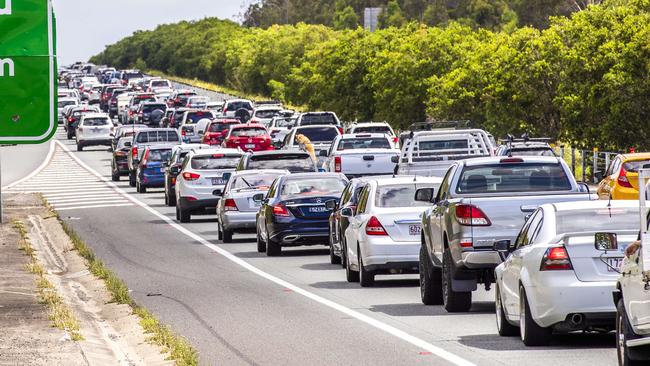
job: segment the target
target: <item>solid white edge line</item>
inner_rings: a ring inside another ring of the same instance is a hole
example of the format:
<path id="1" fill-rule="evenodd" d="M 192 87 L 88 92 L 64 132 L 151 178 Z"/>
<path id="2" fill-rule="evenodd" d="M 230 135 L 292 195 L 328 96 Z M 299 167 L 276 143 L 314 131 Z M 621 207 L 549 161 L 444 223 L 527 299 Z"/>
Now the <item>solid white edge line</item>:
<path id="1" fill-rule="evenodd" d="M 117 204 L 126 203 L 133 204 L 127 200 L 123 196 L 118 198 L 102 200 L 81 201 L 73 202 L 59 202 L 55 203 L 50 201 L 49 203 L 56 208 L 60 207 L 61 208 L 74 207 L 82 205 L 84 206 L 102 204 Z"/>
<path id="2" fill-rule="evenodd" d="M 308 298 L 356 319 L 374 327 L 435 355 L 458 366 L 476 366 L 475 364 L 461 357 L 385 323 L 303 289 L 300 287 L 261 270 L 224 249 L 207 241 L 202 237 L 192 232 L 168 217 L 157 211 L 125 191 L 87 165 L 60 142 L 56 141 L 77 163 L 91 173 L 103 180 L 126 198 L 159 218 L 175 229 L 238 265 L 261 277 Z"/>
<path id="3" fill-rule="evenodd" d="M 48 165 L 52 158 L 53 154 L 55 150 L 55 140 L 51 140 L 49 149 L 48 154 L 42 163 L 33 171 L 26 176 L 18 180 L 6 185 L 2 187 L 2 190 L 10 189 L 10 188 L 19 184 L 31 178 L 36 175 L 40 172 Z"/>
<path id="4" fill-rule="evenodd" d="M 55 210 L 60 211 L 76 210 L 81 209 L 99 208 L 114 207 L 119 207 L 134 206 L 134 204 L 132 203 L 127 203 L 123 204 L 113 204 L 99 205 L 79 206 L 71 207 L 55 208 Z"/>

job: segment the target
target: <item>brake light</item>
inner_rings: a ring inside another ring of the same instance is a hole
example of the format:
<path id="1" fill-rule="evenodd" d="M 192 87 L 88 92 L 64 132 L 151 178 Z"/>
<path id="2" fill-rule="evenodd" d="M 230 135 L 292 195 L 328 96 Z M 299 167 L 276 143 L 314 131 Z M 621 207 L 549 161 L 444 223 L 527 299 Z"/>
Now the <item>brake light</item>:
<path id="1" fill-rule="evenodd" d="M 455 213 L 457 220 L 461 225 L 468 226 L 490 226 L 491 222 L 485 214 L 481 209 L 475 206 L 467 204 L 461 204 L 456 206 Z"/>
<path id="2" fill-rule="evenodd" d="M 368 221 L 366 225 L 366 233 L 367 235 L 378 236 L 383 236 L 388 235 L 380 221 L 374 216 L 372 216 Z"/>
<path id="3" fill-rule="evenodd" d="M 470 238 L 461 238 L 459 243 L 461 248 L 471 248 L 473 245 L 473 240 Z"/>
<path id="4" fill-rule="evenodd" d="M 274 217 L 275 216 L 284 216 L 288 217 L 289 215 L 289 213 L 286 207 L 282 205 L 274 205 L 272 209 Z"/>
<path id="5" fill-rule="evenodd" d="M 399 140 L 399 138 L 395 136 L 396 137 L 392 137 L 392 139 L 393 143 L 397 144 Z"/>
<path id="6" fill-rule="evenodd" d="M 337 128 L 340 134 L 344 134 L 342 133 L 344 132 L 342 127 L 338 126 L 337 127 Z"/>
<path id="7" fill-rule="evenodd" d="M 181 130 L 181 135 L 184 136 L 186 136 L 186 130 L 184 129 Z"/>
<path id="8" fill-rule="evenodd" d="M 627 172 L 624 167 L 625 166 L 621 166 L 621 171 L 620 169 L 619 175 L 617 179 L 617 183 L 622 187 L 629 188 L 633 188 L 628 178 L 627 177 Z"/>
<path id="9" fill-rule="evenodd" d="M 557 247 L 548 248 L 541 262 L 540 271 L 559 270 L 572 270 L 573 268 L 569 257 L 565 247 L 561 246 Z"/>
<path id="10" fill-rule="evenodd" d="M 136 147 L 132 147 L 131 152 L 133 158 L 136 158 L 138 153 L 138 148 Z"/>
<path id="11" fill-rule="evenodd" d="M 195 173 L 189 172 L 183 172 L 182 176 L 183 176 L 184 179 L 188 181 L 192 181 L 196 180 L 200 178 L 200 175 Z"/>
<path id="12" fill-rule="evenodd" d="M 339 156 L 335 156 L 334 165 L 335 172 L 341 172 L 341 157 Z"/>
<path id="13" fill-rule="evenodd" d="M 504 158 L 500 160 L 500 163 L 522 163 L 525 161 L 521 158 L 517 158 L 507 157 L 509 158 Z"/>
<path id="14" fill-rule="evenodd" d="M 229 198 L 230 199 L 226 199 L 224 203 L 224 210 L 227 211 L 238 211 L 238 208 L 234 200 Z"/>

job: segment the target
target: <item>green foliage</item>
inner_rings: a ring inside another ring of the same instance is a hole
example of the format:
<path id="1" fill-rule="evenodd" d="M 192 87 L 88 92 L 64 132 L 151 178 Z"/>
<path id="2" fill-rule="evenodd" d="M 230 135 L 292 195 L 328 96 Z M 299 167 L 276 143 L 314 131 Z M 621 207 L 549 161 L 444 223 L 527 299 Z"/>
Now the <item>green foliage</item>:
<path id="1" fill-rule="evenodd" d="M 380 26 L 384 28 L 389 27 L 400 27 L 404 25 L 407 21 L 403 13 L 397 0 L 390 0 L 387 5 L 383 12 L 379 16 L 379 22 Z"/>
<path id="2" fill-rule="evenodd" d="M 333 28 L 338 30 L 349 29 L 353 29 L 360 26 L 359 17 L 351 6 L 346 4 L 345 0 L 337 0 L 336 5 L 336 11 L 334 15 L 333 22 Z"/>
<path id="3" fill-rule="evenodd" d="M 139 64 L 177 76 L 203 80 L 252 94 L 269 96 L 312 109 L 333 110 L 347 120 L 387 120 L 397 127 L 428 118 L 447 119 L 467 119 L 499 136 L 529 132 L 535 135 L 547 135 L 578 147 L 598 147 L 602 149 L 650 148 L 648 123 L 650 115 L 650 0 L 612 0 L 577 13 L 570 18 L 553 18 L 547 29 L 516 28 L 517 13 L 500 0 L 467 0 L 465 19 L 480 19 L 488 27 L 497 27 L 499 31 L 477 28 L 472 21 L 453 21 L 462 15 L 445 13 L 443 3 L 430 2 L 422 16 L 424 22 L 445 26 L 432 27 L 412 22 L 400 27 L 389 27 L 372 33 L 356 27 L 337 31 L 321 25 L 275 25 L 265 29 L 240 27 L 231 22 L 212 19 L 161 26 L 153 32 L 139 32 L 109 47 L 92 61 L 123 67 Z M 391 1 L 391 11 L 385 14 L 386 19 L 413 11 L 414 3 Z M 335 7 L 342 12 L 350 5 L 356 12 L 362 2 L 340 0 Z"/>

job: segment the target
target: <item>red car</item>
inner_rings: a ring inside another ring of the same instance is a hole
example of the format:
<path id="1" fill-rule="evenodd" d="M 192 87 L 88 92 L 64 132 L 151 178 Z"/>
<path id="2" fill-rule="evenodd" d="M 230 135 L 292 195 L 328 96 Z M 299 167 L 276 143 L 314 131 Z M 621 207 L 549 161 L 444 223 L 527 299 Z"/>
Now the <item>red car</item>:
<path id="1" fill-rule="evenodd" d="M 212 145 L 221 145 L 229 131 L 230 126 L 234 124 L 238 124 L 241 122 L 237 119 L 223 118 L 218 118 L 211 122 L 208 126 L 202 140 L 202 143 Z"/>
<path id="2" fill-rule="evenodd" d="M 270 136 L 265 127 L 259 124 L 242 124 L 240 125 L 233 125 L 230 129 L 222 145 L 227 148 L 240 148 L 245 151 L 258 151 L 275 150 L 272 145 Z"/>

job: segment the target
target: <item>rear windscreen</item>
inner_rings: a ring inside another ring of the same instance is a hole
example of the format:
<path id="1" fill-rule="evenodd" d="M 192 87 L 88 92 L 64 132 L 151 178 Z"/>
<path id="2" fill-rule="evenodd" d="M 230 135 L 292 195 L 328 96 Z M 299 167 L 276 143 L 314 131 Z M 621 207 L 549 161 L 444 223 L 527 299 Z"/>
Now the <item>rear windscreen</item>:
<path id="1" fill-rule="evenodd" d="M 273 117 L 280 111 L 276 110 L 258 110 L 260 111 L 256 111 L 254 116 L 258 118 L 268 119 Z"/>
<path id="2" fill-rule="evenodd" d="M 432 188 L 437 189 L 439 185 L 403 184 L 405 185 L 398 185 L 382 186 L 378 187 L 375 196 L 375 205 L 378 207 L 410 207 L 423 206 L 423 202 L 415 201 L 415 193 L 417 189 L 424 188 Z"/>
<path id="3" fill-rule="evenodd" d="M 222 169 L 234 169 L 237 165 L 240 159 L 240 155 L 207 155 L 203 156 L 197 156 L 193 157 L 191 161 L 191 165 L 192 169 L 199 170 Z"/>
<path id="4" fill-rule="evenodd" d="M 211 123 L 208 129 L 209 132 L 220 132 L 228 130 L 234 123 Z"/>
<path id="5" fill-rule="evenodd" d="M 124 76 L 124 78 L 129 79 L 138 78 L 142 78 L 145 76 L 141 73 L 126 73 Z"/>
<path id="6" fill-rule="evenodd" d="M 313 177 L 315 178 L 297 179 L 288 179 L 282 187 L 280 193 L 282 198 L 305 195 L 306 196 L 312 195 L 325 196 L 340 196 L 347 183 L 346 181 L 339 178 L 331 177 Z"/>
<path id="7" fill-rule="evenodd" d="M 275 122 L 275 126 L 278 127 L 287 128 L 291 128 L 295 127 L 297 120 L 297 118 L 286 118 L 282 119 L 277 119 Z"/>
<path id="8" fill-rule="evenodd" d="M 627 172 L 638 173 L 639 169 L 641 169 L 644 165 L 649 164 L 650 164 L 650 160 L 639 160 L 637 161 L 628 161 L 624 163 L 623 162 L 623 167 Z"/>
<path id="9" fill-rule="evenodd" d="M 459 140 L 430 141 L 419 141 L 418 145 L 419 151 L 435 151 L 446 152 L 459 149 L 468 149 L 469 143 L 467 139 L 461 139 Z"/>
<path id="10" fill-rule="evenodd" d="M 307 125 L 328 124 L 339 124 L 333 114 L 304 114 L 301 119 L 301 125 Z"/>
<path id="11" fill-rule="evenodd" d="M 479 166 L 465 166 L 461 174 L 458 186 L 457 193 L 477 194 L 484 193 L 507 193 L 553 191 L 567 191 L 572 189 L 571 183 L 560 164 L 538 163 L 503 163 Z"/>
<path id="12" fill-rule="evenodd" d="M 109 123 L 108 119 L 104 118 L 89 118 L 84 120 L 83 125 L 86 126 L 105 126 L 109 125 Z"/>
<path id="13" fill-rule="evenodd" d="M 164 80 L 161 80 L 157 81 L 152 81 L 151 84 L 152 87 L 167 87 L 169 86 L 168 81 Z"/>
<path id="14" fill-rule="evenodd" d="M 160 162 L 164 161 L 168 161 L 171 155 L 171 149 L 158 149 L 154 150 L 149 150 L 149 153 L 147 157 L 147 161 Z"/>
<path id="15" fill-rule="evenodd" d="M 393 134 L 388 126 L 365 126 L 363 127 L 357 127 L 355 128 L 353 133 L 385 133 L 391 135 Z"/>
<path id="16" fill-rule="evenodd" d="M 277 155 L 251 156 L 248 161 L 247 169 L 286 169 L 293 173 L 302 172 L 315 172 L 315 164 L 311 157 L 312 156 L 301 154 L 287 154 Z"/>
<path id="17" fill-rule="evenodd" d="M 266 130 L 262 128 L 236 128 L 231 131 L 231 136 L 238 137 L 250 137 L 263 136 L 267 134 Z"/>
<path id="18" fill-rule="evenodd" d="M 509 151 L 512 156 L 556 156 L 551 148 L 514 148 Z"/>
<path id="19" fill-rule="evenodd" d="M 167 131 L 161 130 L 163 131 L 148 131 L 139 133 L 136 141 L 139 143 L 164 142 L 179 142 L 179 137 L 177 131 Z"/>
<path id="20" fill-rule="evenodd" d="M 296 136 L 303 135 L 308 138 L 312 142 L 332 142 L 338 135 L 338 131 L 336 128 L 326 127 L 312 127 L 310 128 L 304 128 L 300 129 L 296 132 Z M 299 141 L 295 141 L 296 145 Z"/>
<path id="21" fill-rule="evenodd" d="M 263 173 L 265 174 L 246 175 L 237 177 L 232 186 L 232 189 L 236 190 L 259 189 L 268 188 L 273 182 L 276 178 L 283 174 L 275 174 Z"/>
<path id="22" fill-rule="evenodd" d="M 601 208 L 599 209 L 590 209 L 563 211 L 556 212 L 556 230 L 557 234 L 577 232 L 601 231 L 614 232 L 621 230 L 638 230 L 639 226 L 639 208 Z"/>
<path id="23" fill-rule="evenodd" d="M 385 138 L 355 138 L 351 139 L 344 139 L 340 140 L 337 149 L 339 151 L 346 150 L 363 149 L 367 149 L 371 148 L 376 149 L 390 149 L 391 147 L 389 141 Z"/>

